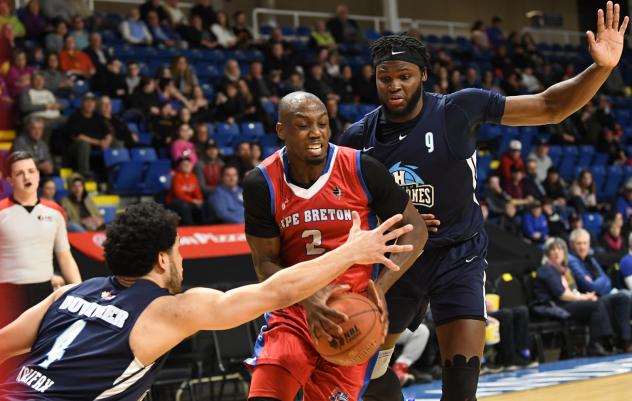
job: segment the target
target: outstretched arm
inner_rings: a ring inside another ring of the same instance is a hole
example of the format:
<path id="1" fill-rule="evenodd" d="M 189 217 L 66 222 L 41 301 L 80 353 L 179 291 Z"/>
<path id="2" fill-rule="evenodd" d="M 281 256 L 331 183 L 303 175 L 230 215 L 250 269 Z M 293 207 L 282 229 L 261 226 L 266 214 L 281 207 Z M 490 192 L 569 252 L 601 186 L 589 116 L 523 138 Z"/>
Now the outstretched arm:
<path id="1" fill-rule="evenodd" d="M 592 65 L 574 78 L 555 84 L 543 92 L 534 95 L 512 96 L 506 98 L 505 110 L 501 122 L 506 125 L 533 125 L 556 124 L 563 120 L 586 104 L 596 93 L 619 62 L 624 47 L 624 36 L 629 20 L 627 15 L 619 27 L 620 11 L 619 5 L 608 1 L 604 21 L 604 12 L 600 9 L 597 14 L 597 38 L 591 30 L 587 32 L 589 51 L 594 61 Z"/>

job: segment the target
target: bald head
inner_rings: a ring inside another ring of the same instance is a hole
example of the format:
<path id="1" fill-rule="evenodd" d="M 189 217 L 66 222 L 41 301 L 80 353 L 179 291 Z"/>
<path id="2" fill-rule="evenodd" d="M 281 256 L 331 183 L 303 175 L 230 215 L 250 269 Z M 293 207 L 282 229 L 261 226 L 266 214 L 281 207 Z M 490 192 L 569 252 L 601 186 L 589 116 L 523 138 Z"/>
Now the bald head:
<path id="1" fill-rule="evenodd" d="M 280 100 L 278 109 L 279 113 L 279 122 L 284 123 L 288 122 L 290 118 L 295 116 L 303 111 L 321 109 L 326 114 L 326 108 L 320 99 L 311 93 L 300 91 L 296 91 L 285 96 Z"/>

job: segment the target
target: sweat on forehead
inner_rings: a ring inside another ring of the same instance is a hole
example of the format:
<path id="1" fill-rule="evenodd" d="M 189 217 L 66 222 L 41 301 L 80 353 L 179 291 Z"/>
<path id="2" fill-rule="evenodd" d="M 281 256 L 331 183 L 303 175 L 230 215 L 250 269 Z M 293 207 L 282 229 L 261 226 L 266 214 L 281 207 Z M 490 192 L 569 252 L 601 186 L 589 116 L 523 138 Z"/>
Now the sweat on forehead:
<path id="1" fill-rule="evenodd" d="M 326 110 L 325 106 L 319 98 L 312 94 L 307 92 L 297 91 L 289 94 L 282 98 L 279 104 L 279 118 L 282 122 L 291 117 L 296 113 L 310 109 L 319 109 Z"/>

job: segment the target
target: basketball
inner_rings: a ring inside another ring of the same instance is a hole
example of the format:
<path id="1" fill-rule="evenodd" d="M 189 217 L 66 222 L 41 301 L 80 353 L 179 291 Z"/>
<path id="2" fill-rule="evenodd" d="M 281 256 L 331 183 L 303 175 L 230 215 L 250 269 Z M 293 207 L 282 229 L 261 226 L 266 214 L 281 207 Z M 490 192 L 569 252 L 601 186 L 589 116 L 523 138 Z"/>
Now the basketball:
<path id="1" fill-rule="evenodd" d="M 349 320 L 340 324 L 344 334 L 335 336 L 329 341 L 323 340 L 319 342 L 314 341 L 316 349 L 325 360 L 338 365 L 347 366 L 356 365 L 366 361 L 376 353 L 384 338 L 384 326 L 380 319 L 380 312 L 373 302 L 360 294 L 352 293 L 347 293 L 331 298 L 328 302 L 328 306 L 347 315 Z"/>

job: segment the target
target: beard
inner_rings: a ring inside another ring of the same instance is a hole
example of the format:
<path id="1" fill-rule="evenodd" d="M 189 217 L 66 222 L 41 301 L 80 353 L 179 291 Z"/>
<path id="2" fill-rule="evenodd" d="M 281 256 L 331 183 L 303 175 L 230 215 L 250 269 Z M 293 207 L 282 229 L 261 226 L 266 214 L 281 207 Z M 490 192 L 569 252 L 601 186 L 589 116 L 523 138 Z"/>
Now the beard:
<path id="1" fill-rule="evenodd" d="M 419 85 L 418 89 L 415 91 L 409 100 L 405 108 L 401 110 L 394 110 L 390 109 L 386 99 L 380 95 L 380 100 L 384 110 L 387 117 L 391 116 L 396 117 L 401 117 L 409 115 L 415 108 L 421 98 L 422 93 L 423 85 Z"/>
<path id="2" fill-rule="evenodd" d="M 170 271 L 170 277 L 167 283 L 167 288 L 171 294 L 177 294 L 181 292 L 183 278 L 178 274 L 178 269 L 174 261 L 170 257 L 170 263 L 169 267 Z"/>

